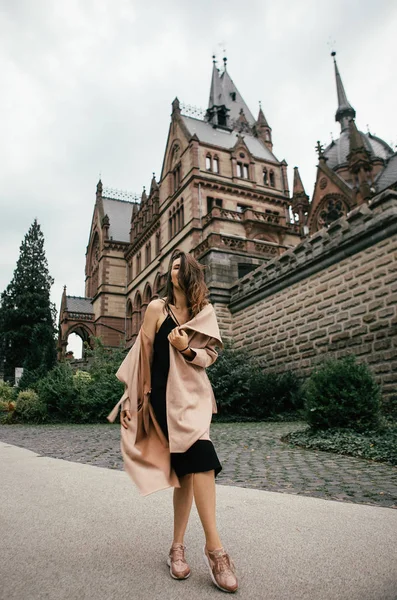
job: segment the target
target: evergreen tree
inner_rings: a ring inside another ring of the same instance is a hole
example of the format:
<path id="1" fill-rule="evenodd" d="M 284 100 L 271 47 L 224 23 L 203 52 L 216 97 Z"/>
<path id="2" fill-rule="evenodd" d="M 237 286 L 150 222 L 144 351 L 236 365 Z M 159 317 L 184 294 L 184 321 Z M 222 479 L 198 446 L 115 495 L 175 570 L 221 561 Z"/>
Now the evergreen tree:
<path id="1" fill-rule="evenodd" d="M 55 365 L 56 359 L 55 327 L 56 312 L 55 305 L 50 302 L 50 290 L 54 281 L 50 275 L 44 249 L 44 237 L 36 218 L 21 244 L 17 265 L 11 282 L 1 295 L 0 318 L 0 362 L 4 369 L 4 379 L 13 381 L 16 367 L 23 367 L 31 373 L 36 372 L 43 374 Z"/>

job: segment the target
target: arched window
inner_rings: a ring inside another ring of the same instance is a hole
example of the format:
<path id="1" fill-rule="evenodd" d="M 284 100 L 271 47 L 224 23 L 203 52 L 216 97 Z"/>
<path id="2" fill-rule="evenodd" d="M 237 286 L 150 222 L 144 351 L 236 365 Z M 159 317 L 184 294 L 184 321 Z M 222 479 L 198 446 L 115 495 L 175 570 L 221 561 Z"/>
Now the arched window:
<path id="1" fill-rule="evenodd" d="M 137 273 L 138 275 L 141 271 L 141 254 L 140 250 L 137 254 L 136 260 L 137 264 Z"/>
<path id="2" fill-rule="evenodd" d="M 264 185 L 268 186 L 269 184 L 268 176 L 268 172 L 267 168 L 264 168 L 263 171 L 263 181 Z"/>
<path id="3" fill-rule="evenodd" d="M 183 198 L 181 199 L 180 210 L 180 220 L 181 228 L 185 227 L 184 226 L 184 209 Z"/>
<path id="4" fill-rule="evenodd" d="M 146 266 L 148 266 L 150 264 L 151 260 L 151 241 L 149 241 L 146 245 Z"/>
<path id="5" fill-rule="evenodd" d="M 219 160 L 217 156 L 216 155 L 213 159 L 213 172 L 215 173 L 219 173 Z"/>
<path id="6" fill-rule="evenodd" d="M 179 231 L 181 227 L 180 220 L 180 215 L 179 202 L 177 202 L 176 213 L 176 230 Z"/>
<path id="7" fill-rule="evenodd" d="M 132 304 L 130 300 L 127 301 L 126 314 L 126 336 L 127 340 L 131 338 L 133 333 L 132 328 L 132 315 L 133 311 L 132 308 Z"/>
<path id="8" fill-rule="evenodd" d="M 270 184 L 271 187 L 275 187 L 275 175 L 273 170 L 271 170 L 269 174 Z"/>
<path id="9" fill-rule="evenodd" d="M 142 300 L 139 291 L 136 294 L 134 303 L 133 312 L 133 333 L 138 334 L 139 330 L 141 326 L 142 318 Z"/>
<path id="10" fill-rule="evenodd" d="M 169 214 L 169 239 L 172 239 L 173 235 L 172 228 L 172 212 L 170 209 Z"/>
<path id="11" fill-rule="evenodd" d="M 132 259 L 128 264 L 128 279 L 127 283 L 131 282 L 133 278 L 133 274 Z"/>
<path id="12" fill-rule="evenodd" d="M 173 208 L 172 225 L 173 235 L 175 235 L 176 231 L 176 210 L 174 206 Z"/>
<path id="13" fill-rule="evenodd" d="M 156 234 L 156 239 L 155 237 L 156 242 L 155 249 L 156 257 L 160 252 L 160 233 L 159 230 Z"/>
<path id="14" fill-rule="evenodd" d="M 207 170 L 211 171 L 212 169 L 211 159 L 211 155 L 209 154 L 207 154 L 206 159 L 206 170 Z"/>

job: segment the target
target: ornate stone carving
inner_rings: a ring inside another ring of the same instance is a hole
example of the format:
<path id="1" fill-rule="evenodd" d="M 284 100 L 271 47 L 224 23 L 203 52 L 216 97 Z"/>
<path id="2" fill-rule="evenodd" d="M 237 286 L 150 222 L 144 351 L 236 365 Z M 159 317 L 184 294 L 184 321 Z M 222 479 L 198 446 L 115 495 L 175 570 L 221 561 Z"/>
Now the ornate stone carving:
<path id="1" fill-rule="evenodd" d="M 320 206 L 318 213 L 317 222 L 319 228 L 327 227 L 334 221 L 345 215 L 347 211 L 345 204 L 342 199 L 337 196 L 330 196 L 326 197 Z"/>

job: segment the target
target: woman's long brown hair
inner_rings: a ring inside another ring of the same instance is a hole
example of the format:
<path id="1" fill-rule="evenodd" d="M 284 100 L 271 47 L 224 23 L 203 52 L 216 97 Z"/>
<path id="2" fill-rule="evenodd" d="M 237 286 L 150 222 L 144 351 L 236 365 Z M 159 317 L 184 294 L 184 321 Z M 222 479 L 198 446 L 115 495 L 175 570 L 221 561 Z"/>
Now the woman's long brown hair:
<path id="1" fill-rule="evenodd" d="M 166 305 L 175 303 L 171 275 L 172 265 L 175 260 L 180 258 L 180 266 L 178 272 L 178 277 L 179 285 L 186 295 L 188 308 L 192 317 L 196 316 L 208 302 L 207 298 L 209 294 L 207 286 L 204 279 L 204 271 L 205 267 L 198 262 L 191 254 L 176 249 L 172 254 L 168 270 L 166 289 Z"/>

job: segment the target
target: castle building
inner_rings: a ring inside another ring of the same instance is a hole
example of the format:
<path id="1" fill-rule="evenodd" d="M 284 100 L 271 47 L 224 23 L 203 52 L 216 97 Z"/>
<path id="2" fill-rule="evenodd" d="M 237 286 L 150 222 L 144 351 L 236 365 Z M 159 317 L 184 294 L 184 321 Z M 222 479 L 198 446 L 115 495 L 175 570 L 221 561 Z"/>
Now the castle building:
<path id="1" fill-rule="evenodd" d="M 99 180 L 86 255 L 85 298 L 68 296 L 65 287 L 61 302 L 58 349 L 59 359 L 65 355 L 69 334 L 76 333 L 88 344 L 92 336 L 101 337 L 106 346 L 132 345 L 138 332 L 148 303 L 163 293 L 169 261 L 175 247 L 190 252 L 206 267 L 206 280 L 223 335 L 231 335 L 233 318 L 229 308 L 233 285 L 245 275 L 291 250 L 304 240 L 361 204 L 370 202 L 373 195 L 388 188 L 397 189 L 397 156 L 384 141 L 370 133 L 360 133 L 355 123 L 355 111 L 348 101 L 334 56 L 338 103 L 336 119 L 341 125 L 341 136 L 324 149 L 318 142 L 319 157 L 315 189 L 310 202 L 296 167 L 291 195 L 289 191 L 286 160 L 275 157 L 273 150 L 273 133 L 261 107 L 255 119 L 229 74 L 225 58 L 222 70 L 213 62 L 208 108 L 204 112 L 182 106 L 177 98 L 173 101 L 171 119 L 160 178 L 153 177 L 148 194 L 144 188 L 140 199 L 104 187 Z"/>

